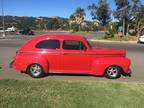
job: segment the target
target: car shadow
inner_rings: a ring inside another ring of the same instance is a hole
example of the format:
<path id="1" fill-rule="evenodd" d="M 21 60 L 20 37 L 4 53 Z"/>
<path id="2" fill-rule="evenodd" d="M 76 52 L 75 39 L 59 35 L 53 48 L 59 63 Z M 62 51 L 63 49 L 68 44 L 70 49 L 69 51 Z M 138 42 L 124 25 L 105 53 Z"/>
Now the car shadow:
<path id="1" fill-rule="evenodd" d="M 45 75 L 45 77 L 52 76 L 73 76 L 77 77 L 78 76 L 82 76 L 93 77 L 97 77 L 101 78 L 105 76 L 92 75 L 88 74 L 81 74 L 67 73 L 49 73 Z"/>

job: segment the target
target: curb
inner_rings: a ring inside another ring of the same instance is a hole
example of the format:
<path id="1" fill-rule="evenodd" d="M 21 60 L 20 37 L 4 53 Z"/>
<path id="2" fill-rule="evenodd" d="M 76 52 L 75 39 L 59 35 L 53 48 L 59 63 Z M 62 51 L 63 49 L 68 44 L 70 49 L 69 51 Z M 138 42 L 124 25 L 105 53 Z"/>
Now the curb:
<path id="1" fill-rule="evenodd" d="M 137 41 L 116 41 L 104 40 L 99 40 L 93 39 L 89 39 L 90 41 L 95 42 L 107 42 L 120 43 L 137 43 Z"/>
<path id="2" fill-rule="evenodd" d="M 34 36 L 20 36 L 22 37 L 18 36 L 15 36 L 11 37 L 4 37 L 6 38 L 0 37 L 0 40 L 14 40 L 17 39 L 15 40 L 24 39 L 29 39 L 33 37 Z"/>

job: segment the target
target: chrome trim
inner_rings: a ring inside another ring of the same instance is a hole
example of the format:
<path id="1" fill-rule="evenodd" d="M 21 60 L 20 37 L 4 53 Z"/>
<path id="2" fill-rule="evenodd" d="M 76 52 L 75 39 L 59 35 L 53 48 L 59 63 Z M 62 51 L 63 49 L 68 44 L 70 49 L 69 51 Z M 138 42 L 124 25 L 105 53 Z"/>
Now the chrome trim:
<path id="1" fill-rule="evenodd" d="M 25 52 L 18 52 L 20 53 L 33 54 L 75 54 L 88 55 L 100 55 L 105 56 L 103 55 L 107 56 L 111 55 L 116 56 L 122 56 L 122 54 L 100 54 L 92 53 L 82 52 L 84 51 L 80 52 L 51 52 L 45 51 L 41 52 L 31 51 L 27 51 Z"/>

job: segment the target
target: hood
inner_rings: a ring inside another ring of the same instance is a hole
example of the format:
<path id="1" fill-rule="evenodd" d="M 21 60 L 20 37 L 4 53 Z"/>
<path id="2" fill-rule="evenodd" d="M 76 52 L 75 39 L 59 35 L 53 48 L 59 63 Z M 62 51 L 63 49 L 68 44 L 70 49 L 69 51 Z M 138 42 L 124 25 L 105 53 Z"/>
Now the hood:
<path id="1" fill-rule="evenodd" d="M 126 56 L 126 51 L 122 49 L 118 49 L 108 48 L 103 48 L 93 47 L 92 50 L 92 52 L 95 52 L 96 54 L 107 55 L 113 55 Z"/>

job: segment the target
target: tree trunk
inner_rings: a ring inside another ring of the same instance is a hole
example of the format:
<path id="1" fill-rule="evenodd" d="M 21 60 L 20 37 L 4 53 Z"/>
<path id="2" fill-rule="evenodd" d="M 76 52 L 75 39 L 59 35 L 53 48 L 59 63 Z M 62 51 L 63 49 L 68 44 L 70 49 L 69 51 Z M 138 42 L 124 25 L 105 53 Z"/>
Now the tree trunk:
<path id="1" fill-rule="evenodd" d="M 81 31 L 81 24 L 79 24 L 79 28 L 78 26 L 79 31 Z"/>
<path id="2" fill-rule="evenodd" d="M 123 35 L 124 37 L 125 25 L 125 19 L 123 17 Z"/>
<path id="3" fill-rule="evenodd" d="M 107 25 L 102 25 L 102 30 L 105 32 L 107 32 Z"/>
<path id="4" fill-rule="evenodd" d="M 127 37 L 129 34 L 129 24 L 127 24 Z"/>
<path id="5" fill-rule="evenodd" d="M 123 18 L 123 36 L 126 36 L 127 31 L 126 33 L 127 30 L 126 29 L 126 18 Z"/>
<path id="6" fill-rule="evenodd" d="M 138 21 L 138 26 L 137 33 L 137 37 L 141 36 L 140 35 L 140 23 Z"/>

